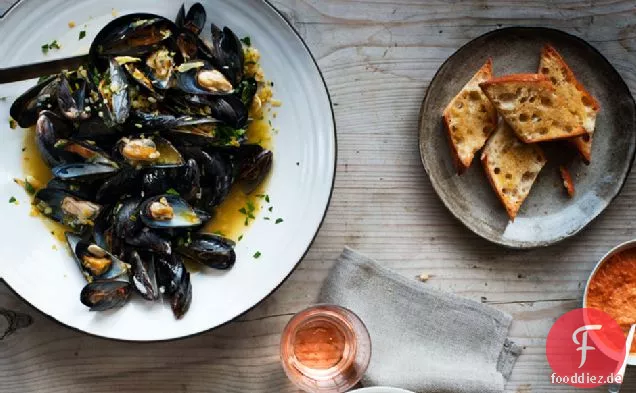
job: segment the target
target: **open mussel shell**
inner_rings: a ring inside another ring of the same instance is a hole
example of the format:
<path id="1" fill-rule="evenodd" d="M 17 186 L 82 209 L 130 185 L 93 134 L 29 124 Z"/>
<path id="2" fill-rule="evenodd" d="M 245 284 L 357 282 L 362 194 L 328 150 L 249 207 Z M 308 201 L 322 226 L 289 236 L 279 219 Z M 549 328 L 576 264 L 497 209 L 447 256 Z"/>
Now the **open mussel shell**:
<path id="1" fill-rule="evenodd" d="M 125 239 L 126 243 L 139 249 L 152 252 L 159 256 L 168 256 L 172 254 L 172 247 L 171 242 L 149 228 L 144 228 L 139 233 L 131 237 Z"/>
<path id="2" fill-rule="evenodd" d="M 119 250 L 113 250 L 113 243 L 112 214 L 113 211 L 111 205 L 103 208 L 99 215 L 95 219 L 92 233 L 94 242 L 96 244 L 100 247 L 112 253 L 119 255 Z"/>
<path id="3" fill-rule="evenodd" d="M 131 237 L 137 234 L 140 230 L 142 226 L 141 220 L 139 220 L 139 207 L 142 199 L 135 197 L 130 197 L 123 200 L 114 205 L 112 216 L 112 225 L 114 237 L 121 239 Z"/>
<path id="4" fill-rule="evenodd" d="M 115 308 L 121 307 L 127 303 L 130 297 L 131 291 L 131 285 L 128 281 L 118 280 L 95 280 L 84 287 L 80 294 L 80 301 L 92 311 L 104 311 Z"/>
<path id="5" fill-rule="evenodd" d="M 67 161 L 68 157 L 64 157 L 61 151 L 55 147 L 56 143 L 62 138 L 68 137 L 72 132 L 72 127 L 63 119 L 58 115 L 50 111 L 46 110 L 41 112 L 36 123 L 35 134 L 35 140 L 38 150 L 47 166 L 52 167 Z"/>
<path id="6" fill-rule="evenodd" d="M 87 120 L 90 116 L 88 113 L 84 111 L 87 85 L 86 81 L 82 78 L 75 78 L 69 81 L 66 75 L 60 73 L 57 94 L 57 100 L 58 108 L 63 115 L 68 119 L 72 121 Z"/>
<path id="7" fill-rule="evenodd" d="M 120 280 L 129 281 L 131 270 L 130 265 L 122 261 L 103 248 L 93 242 L 82 239 L 76 243 L 73 251 L 76 260 L 82 269 L 94 279 L 103 280 L 122 279 Z M 69 240 L 69 245 L 71 244 L 71 240 Z M 70 238 L 67 235 L 67 240 Z"/>
<path id="8" fill-rule="evenodd" d="M 231 240 L 215 234 L 203 233 L 192 233 L 187 241 L 182 245 L 176 248 L 176 252 L 186 258 L 212 268 L 224 270 L 232 267 L 236 260 L 236 255 L 234 249 L 235 243 Z"/>
<path id="9" fill-rule="evenodd" d="M 188 30 L 189 31 L 196 35 L 199 35 L 205 26 L 206 18 L 206 13 L 205 9 L 202 4 L 197 2 L 198 3 L 193 4 L 186 13 L 184 5 L 181 6 L 175 20 L 177 27 Z"/>
<path id="10" fill-rule="evenodd" d="M 204 223 L 193 208 L 182 198 L 179 195 L 165 194 L 146 199 L 141 205 L 140 210 L 141 221 L 148 227 L 158 229 L 183 228 L 191 228 L 200 226 Z"/>
<path id="11" fill-rule="evenodd" d="M 211 27 L 212 41 L 212 64 L 226 76 L 234 86 L 238 86 L 243 77 L 244 55 L 241 41 L 231 29 L 227 27 L 221 29 L 212 23 Z"/>
<path id="12" fill-rule="evenodd" d="M 80 230 L 88 226 L 92 226 L 95 219 L 100 213 L 102 206 L 92 202 L 80 199 L 71 194 L 61 190 L 44 188 L 35 193 L 33 205 L 44 215 L 67 226 L 76 231 Z"/>
<path id="13" fill-rule="evenodd" d="M 241 100 L 240 98 L 234 95 L 227 95 L 229 96 L 215 97 L 211 98 L 209 102 L 212 117 L 217 119 L 235 129 L 241 129 L 246 127 L 248 122 L 248 110 L 245 104 Z"/>
<path id="14" fill-rule="evenodd" d="M 96 163 L 73 163 L 71 164 L 64 164 L 52 168 L 52 173 L 54 177 L 63 180 L 86 181 L 92 181 L 112 176 L 119 171 L 119 168 L 108 165 Z"/>
<path id="15" fill-rule="evenodd" d="M 167 140 L 156 135 L 145 135 L 141 134 L 123 138 L 116 144 L 116 153 L 125 161 L 134 167 L 141 168 L 145 167 L 162 168 L 173 168 L 183 166 L 184 160 L 179 151 Z"/>
<path id="16" fill-rule="evenodd" d="M 40 111 L 51 107 L 56 100 L 57 90 L 59 79 L 57 76 L 50 76 L 29 89 L 17 98 L 13 103 L 10 109 L 10 115 L 18 124 L 21 128 L 27 128 L 36 124 Z"/>
<path id="17" fill-rule="evenodd" d="M 234 89 L 233 85 L 221 71 L 215 68 L 205 61 L 197 60 L 184 63 L 177 67 L 175 75 L 175 81 L 177 88 L 184 92 L 189 94 L 219 96 L 228 95 L 234 93 Z"/>
<path id="18" fill-rule="evenodd" d="M 129 116 L 131 105 L 128 89 L 128 80 L 124 70 L 114 59 L 110 59 L 109 63 L 108 80 L 109 84 L 101 89 L 102 96 L 110 102 L 110 108 L 114 121 L 118 124 L 123 124 Z"/>
<path id="19" fill-rule="evenodd" d="M 101 164 L 111 166 L 118 169 L 118 164 L 110 158 L 108 154 L 94 144 L 85 141 L 66 139 L 58 139 L 54 146 L 61 154 L 64 154 L 67 160 L 77 162 L 82 162 L 94 164 Z"/>
<path id="20" fill-rule="evenodd" d="M 157 300 L 160 295 L 155 268 L 154 256 L 150 253 L 141 253 L 136 250 L 132 249 L 126 253 L 127 259 L 131 264 L 132 268 L 132 283 L 136 291 L 145 299 L 151 301 Z"/>
<path id="21" fill-rule="evenodd" d="M 96 63 L 104 68 L 107 66 L 104 59 L 108 57 L 121 56 L 140 56 L 146 54 L 174 35 L 177 29 L 176 25 L 168 19 L 158 15 L 146 13 L 133 13 L 116 18 L 105 26 L 96 36 L 91 46 L 90 51 Z"/>

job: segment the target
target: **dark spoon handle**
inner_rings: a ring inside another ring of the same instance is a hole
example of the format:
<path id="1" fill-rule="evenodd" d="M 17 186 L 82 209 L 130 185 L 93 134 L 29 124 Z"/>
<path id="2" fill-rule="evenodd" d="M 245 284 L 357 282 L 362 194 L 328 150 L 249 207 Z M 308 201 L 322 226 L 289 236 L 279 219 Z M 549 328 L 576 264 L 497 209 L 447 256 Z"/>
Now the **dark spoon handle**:
<path id="1" fill-rule="evenodd" d="M 6 68 L 0 68 L 0 84 L 26 80 L 59 73 L 63 70 L 75 69 L 81 65 L 89 62 L 90 56 L 87 54 L 78 56 L 71 57 L 48 61 Z"/>

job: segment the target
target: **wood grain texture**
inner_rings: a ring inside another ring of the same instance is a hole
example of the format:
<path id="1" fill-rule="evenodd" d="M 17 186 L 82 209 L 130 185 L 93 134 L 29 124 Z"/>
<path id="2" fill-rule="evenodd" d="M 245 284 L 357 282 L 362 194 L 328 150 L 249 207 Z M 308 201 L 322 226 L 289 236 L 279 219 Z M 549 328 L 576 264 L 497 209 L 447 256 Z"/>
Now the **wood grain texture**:
<path id="1" fill-rule="evenodd" d="M 583 233 L 557 246 L 531 251 L 509 251 L 490 244 L 469 232 L 449 214 L 434 193 L 420 163 L 417 139 L 417 116 L 427 85 L 442 62 L 468 40 L 498 27 L 517 25 L 547 26 L 562 29 L 587 40 L 609 58 L 635 93 L 636 89 L 636 2 L 612 0 L 526 1 L 384 0 L 279 0 L 274 2 L 299 31 L 320 63 L 332 96 L 337 120 L 339 149 L 334 196 L 323 227 L 301 266 L 275 294 L 238 321 L 210 333 L 182 341 L 159 344 L 130 344 L 100 340 L 69 330 L 41 316 L 0 284 L 0 308 L 29 319 L 0 341 L 0 393 L 47 392 L 296 392 L 281 370 L 278 358 L 279 334 L 291 315 L 314 302 L 323 279 L 345 244 L 377 258 L 382 263 L 409 277 L 425 272 L 433 276 L 425 285 L 483 301 L 511 313 L 515 318 L 510 335 L 525 348 L 506 388 L 510 392 L 575 392 L 574 388 L 550 385 L 550 370 L 545 357 L 545 338 L 552 323 L 565 312 L 580 305 L 584 284 L 595 263 L 607 250 L 622 241 L 634 238 L 636 178 L 632 175 L 620 197 Z M 624 392 L 636 392 L 636 370 L 629 370 Z M 0 336 L 15 321 L 0 317 Z"/>

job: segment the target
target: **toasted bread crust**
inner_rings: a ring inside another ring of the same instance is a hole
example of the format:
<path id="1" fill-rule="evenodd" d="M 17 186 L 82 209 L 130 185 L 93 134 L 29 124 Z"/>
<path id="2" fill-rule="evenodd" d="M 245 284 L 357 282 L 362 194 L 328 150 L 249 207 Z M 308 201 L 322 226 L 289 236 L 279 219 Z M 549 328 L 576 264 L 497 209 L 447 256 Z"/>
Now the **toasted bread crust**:
<path id="1" fill-rule="evenodd" d="M 455 166 L 458 174 L 462 174 L 472 163 L 475 153 L 481 149 L 496 126 L 497 114 L 493 105 L 483 93 L 479 87 L 479 83 L 492 78 L 492 60 L 488 59 L 484 64 L 463 87 L 461 91 L 451 100 L 444 110 L 443 119 Z"/>
<path id="2" fill-rule="evenodd" d="M 572 87 L 577 91 L 580 96 L 576 97 L 574 101 L 582 101 L 585 105 L 583 110 L 579 109 L 577 112 L 583 126 L 589 134 L 572 138 L 570 141 L 577 149 L 586 163 L 591 162 L 592 136 L 597 113 L 600 111 L 601 107 L 597 100 L 592 96 L 578 80 L 566 62 L 553 46 L 546 44 L 543 48 L 541 54 L 541 60 L 538 72 L 547 76 L 553 75 L 554 72 L 559 76 L 563 76 L 564 80 L 559 81 L 555 78 L 552 83 L 563 83 L 563 87 L 560 87 L 565 94 L 572 95 L 571 91 Z"/>
<path id="3" fill-rule="evenodd" d="M 510 219 L 514 221 L 520 208 L 528 195 L 532 186 L 546 162 L 546 158 L 541 148 L 536 144 L 523 144 L 506 123 L 502 120 L 494 134 L 490 138 L 481 156 L 482 165 L 489 181 L 495 193 L 505 208 Z"/>
<path id="4" fill-rule="evenodd" d="M 555 87 L 549 78 L 540 74 L 514 74 L 492 79 L 479 84 L 485 94 L 493 103 L 500 114 L 513 129 L 519 138 L 526 143 L 532 143 L 570 138 L 586 134 L 586 129 L 580 125 L 577 117 L 568 111 L 564 102 L 564 98 L 556 94 Z"/>

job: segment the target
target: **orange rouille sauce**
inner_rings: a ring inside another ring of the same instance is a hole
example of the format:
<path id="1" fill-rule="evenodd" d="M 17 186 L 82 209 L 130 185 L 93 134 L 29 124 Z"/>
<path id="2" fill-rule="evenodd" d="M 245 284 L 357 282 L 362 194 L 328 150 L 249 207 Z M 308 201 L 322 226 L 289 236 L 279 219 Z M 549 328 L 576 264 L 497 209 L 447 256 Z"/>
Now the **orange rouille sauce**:
<path id="1" fill-rule="evenodd" d="M 614 255 L 600 265 L 590 282 L 587 295 L 587 307 L 594 308 L 604 311 L 617 321 L 626 335 L 632 324 L 636 323 L 636 248 L 622 251 Z M 636 340 L 631 347 L 631 353 L 636 353 Z"/>

